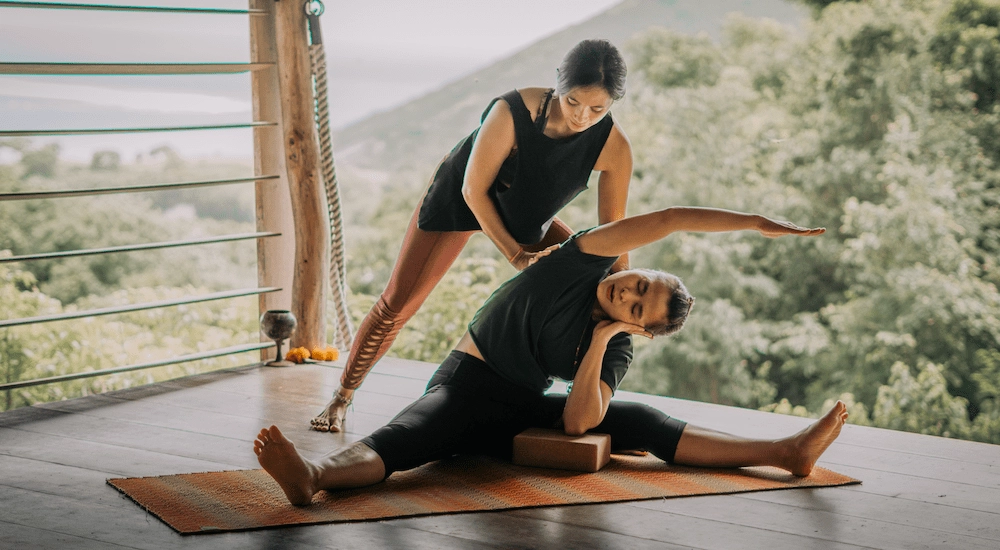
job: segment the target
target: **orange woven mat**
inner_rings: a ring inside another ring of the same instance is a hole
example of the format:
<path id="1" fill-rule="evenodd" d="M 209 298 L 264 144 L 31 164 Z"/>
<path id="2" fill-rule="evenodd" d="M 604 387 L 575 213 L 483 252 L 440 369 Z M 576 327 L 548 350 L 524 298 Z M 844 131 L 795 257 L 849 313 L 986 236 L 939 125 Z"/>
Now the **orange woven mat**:
<path id="1" fill-rule="evenodd" d="M 858 480 L 819 467 L 807 478 L 798 478 L 775 468 L 709 469 L 669 465 L 651 456 L 639 457 L 615 455 L 607 466 L 595 474 L 518 466 L 485 457 L 462 456 L 436 462 L 413 470 L 395 473 L 383 483 L 360 489 L 318 493 L 309 507 L 290 506 L 279 487 L 263 470 L 224 471 L 137 478 L 113 478 L 107 482 L 183 535 L 323 523 L 375 520 L 447 513 L 502 510 L 515 508 L 622 501 L 780 489 L 855 484 Z"/>

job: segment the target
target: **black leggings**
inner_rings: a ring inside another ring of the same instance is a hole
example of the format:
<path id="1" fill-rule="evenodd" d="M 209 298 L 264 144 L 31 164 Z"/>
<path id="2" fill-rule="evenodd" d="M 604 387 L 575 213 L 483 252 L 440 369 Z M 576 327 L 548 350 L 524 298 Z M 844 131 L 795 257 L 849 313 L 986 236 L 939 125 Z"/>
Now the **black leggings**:
<path id="1" fill-rule="evenodd" d="M 386 468 L 386 475 L 457 454 L 482 454 L 511 459 L 513 436 L 530 427 L 554 428 L 560 425 L 567 395 L 545 395 L 525 389 L 503 379 L 480 359 L 454 350 L 441 365 L 429 382 L 425 394 L 398 414 L 394 419 L 360 441 L 380 454 Z M 672 461 L 680 438 L 686 424 L 644 404 L 612 401 L 603 422 L 590 431 L 611 435 L 612 450 L 647 450 L 666 462 Z"/>

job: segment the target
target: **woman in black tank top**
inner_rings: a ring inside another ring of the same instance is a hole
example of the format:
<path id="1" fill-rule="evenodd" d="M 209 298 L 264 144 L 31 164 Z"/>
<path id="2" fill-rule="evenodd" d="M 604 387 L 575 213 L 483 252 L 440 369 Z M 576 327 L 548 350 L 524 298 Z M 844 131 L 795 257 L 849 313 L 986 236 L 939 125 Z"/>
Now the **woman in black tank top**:
<path id="1" fill-rule="evenodd" d="M 462 250 L 473 233 L 482 230 L 518 270 L 527 266 L 539 251 L 566 239 L 574 232 L 554 215 L 584 189 L 593 170 L 599 171 L 598 222 L 603 225 L 624 218 L 632 165 L 632 153 L 627 137 L 608 112 L 614 101 L 624 96 L 626 68 L 618 49 L 605 40 L 584 40 L 568 53 L 557 71 L 557 88 L 525 88 L 504 94 L 489 105 L 479 128 L 457 145 L 441 163 L 428 190 L 411 221 L 386 289 L 362 322 L 353 341 L 340 384 L 331 401 L 311 423 L 314 430 L 339 432 L 355 389 L 391 345 L 400 329 L 416 312 Z M 622 256 L 614 267 L 615 271 L 628 267 L 628 256 Z"/>
<path id="2" fill-rule="evenodd" d="M 428 383 L 426 392 L 373 434 L 316 460 L 306 459 L 275 425 L 261 430 L 253 446 L 260 465 L 278 484 L 291 504 L 310 505 L 316 492 L 362 487 L 379 483 L 393 473 L 459 454 L 489 455 L 508 460 L 513 456 L 513 437 L 527 428 L 561 428 L 564 433 L 575 436 L 591 431 L 610 435 L 611 451 L 646 450 L 667 463 L 701 467 L 773 466 L 797 476 L 809 476 L 823 453 L 837 439 L 849 415 L 844 401 L 838 401 L 826 414 L 798 433 L 777 439 L 747 438 L 685 423 L 647 405 L 610 398 L 620 379 L 614 356 L 609 359 L 613 339 L 622 334 L 651 336 L 679 331 L 694 303 L 679 279 L 666 273 L 632 269 L 606 275 L 611 264 L 619 255 L 677 232 L 756 231 L 767 237 L 821 235 L 826 229 L 801 227 L 759 215 L 709 208 L 671 207 L 581 232 L 545 259 L 512 278 L 487 300 L 470 329 Z M 573 382 L 569 394 L 544 393 L 544 381 L 508 375 L 540 368 L 544 376 Z M 592 333 L 589 341 L 573 351 L 573 339 L 565 340 L 570 326 Z M 551 288 L 568 286 L 582 292 L 554 297 Z M 557 364 L 583 354 L 567 371 Z M 517 317 L 539 320 L 534 323 L 506 322 Z M 596 315 L 603 319 L 594 325 L 571 322 L 591 320 Z M 518 349 L 528 354 L 510 355 Z"/>

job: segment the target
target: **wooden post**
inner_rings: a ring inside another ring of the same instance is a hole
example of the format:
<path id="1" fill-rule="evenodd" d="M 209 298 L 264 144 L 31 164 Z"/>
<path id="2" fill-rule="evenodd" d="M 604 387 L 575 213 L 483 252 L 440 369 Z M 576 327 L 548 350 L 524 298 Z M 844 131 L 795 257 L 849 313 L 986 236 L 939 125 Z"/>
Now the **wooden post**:
<path id="1" fill-rule="evenodd" d="M 249 17 L 250 33 L 250 60 L 256 63 L 273 63 L 274 67 L 250 72 L 254 121 L 277 121 L 279 126 L 253 128 L 253 134 L 255 175 L 278 175 L 280 179 L 261 181 L 256 184 L 256 222 L 258 231 L 280 232 L 282 236 L 257 240 L 257 261 L 258 285 L 262 287 L 280 287 L 282 291 L 259 295 L 259 313 L 272 309 L 291 309 L 295 250 L 295 232 L 289 188 L 285 168 L 281 120 L 281 109 L 278 78 L 274 4 L 273 0 L 250 0 L 249 7 L 268 11 L 265 15 L 253 15 Z M 274 349 L 261 350 L 261 361 L 268 361 L 274 357 Z M 262 334 L 261 341 L 271 341 Z"/>
<path id="2" fill-rule="evenodd" d="M 302 0 L 275 1 L 275 24 L 282 126 L 286 171 L 290 191 L 295 230 L 295 254 L 291 309 L 298 320 L 298 327 L 292 337 L 291 346 L 325 347 L 325 323 L 326 289 L 328 282 L 330 243 L 330 231 L 324 191 L 321 179 L 318 137 L 314 119 L 314 98 L 308 47 L 307 23 Z"/>

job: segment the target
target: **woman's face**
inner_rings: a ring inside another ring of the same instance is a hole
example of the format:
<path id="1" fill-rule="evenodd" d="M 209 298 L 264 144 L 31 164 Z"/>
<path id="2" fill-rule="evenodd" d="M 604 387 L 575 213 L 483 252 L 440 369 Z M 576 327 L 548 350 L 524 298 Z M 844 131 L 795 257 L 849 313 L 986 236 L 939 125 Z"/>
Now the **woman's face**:
<path id="1" fill-rule="evenodd" d="M 577 132 L 582 132 L 595 124 L 605 117 L 609 111 L 613 101 L 605 89 L 599 86 L 575 87 L 565 94 L 559 96 L 560 108 L 570 130 Z"/>
<path id="2" fill-rule="evenodd" d="M 626 322 L 645 327 L 666 323 L 668 311 L 668 302 L 672 294 L 672 287 L 668 286 L 669 275 L 641 270 L 626 270 L 609 275 L 597 287 L 597 298 L 599 306 L 613 320 Z"/>

